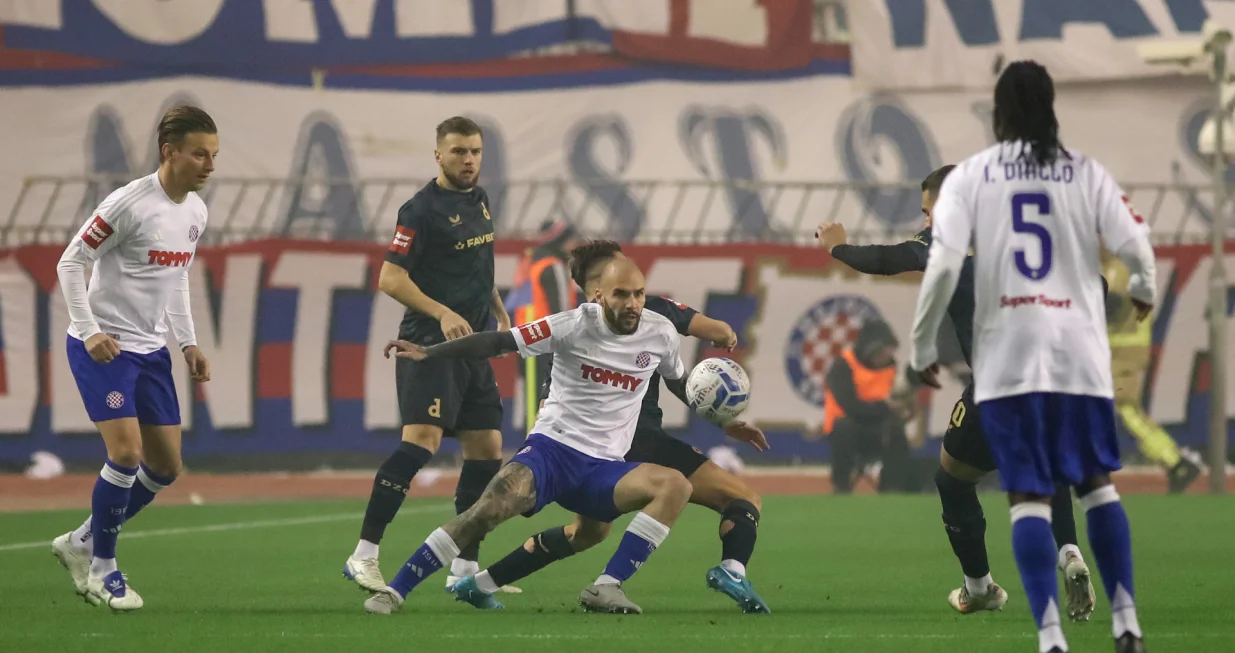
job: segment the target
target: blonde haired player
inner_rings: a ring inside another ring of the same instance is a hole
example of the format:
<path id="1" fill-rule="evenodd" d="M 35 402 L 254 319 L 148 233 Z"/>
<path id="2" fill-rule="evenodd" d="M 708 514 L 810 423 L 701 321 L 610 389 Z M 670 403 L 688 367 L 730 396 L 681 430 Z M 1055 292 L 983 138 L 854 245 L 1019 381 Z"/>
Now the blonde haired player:
<path id="1" fill-rule="evenodd" d="M 53 540 L 52 551 L 71 576 L 77 592 L 93 605 L 105 604 L 117 611 L 139 610 L 144 602 L 116 566 L 116 542 L 122 525 L 155 498 L 156 494 L 174 481 L 181 469 L 181 422 L 167 341 L 169 326 L 195 381 L 209 381 L 209 364 L 197 346 L 190 307 L 188 271 L 207 221 L 207 207 L 197 194 L 212 173 L 218 150 L 217 129 L 212 118 L 198 107 L 182 106 L 169 109 L 158 125 L 159 170 L 112 192 L 95 210 L 67 246 L 56 269 L 70 318 L 66 347 L 69 364 L 89 416 L 103 437 L 108 458 L 93 489 L 91 515 L 80 527 Z M 84 273 L 91 262 L 93 267 L 88 285 Z"/>
<path id="2" fill-rule="evenodd" d="M 1134 437 L 1142 454 L 1149 460 L 1166 470 L 1169 493 L 1183 493 L 1201 473 L 1198 465 L 1183 452 L 1173 438 L 1145 411 L 1142 400 L 1145 371 L 1152 357 L 1152 319 L 1138 320 L 1133 300 L 1128 294 L 1129 272 L 1126 265 L 1116 257 L 1107 255 L 1104 259 L 1104 275 L 1110 285 L 1106 308 L 1112 363 L 1116 412 L 1124 425 Z"/>

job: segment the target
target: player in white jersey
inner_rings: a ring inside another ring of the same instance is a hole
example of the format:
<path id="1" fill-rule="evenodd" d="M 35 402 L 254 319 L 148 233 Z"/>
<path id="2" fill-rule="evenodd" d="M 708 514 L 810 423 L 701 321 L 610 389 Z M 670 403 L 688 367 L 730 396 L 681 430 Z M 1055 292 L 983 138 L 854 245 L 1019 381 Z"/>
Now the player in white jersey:
<path id="1" fill-rule="evenodd" d="M 413 588 L 457 554 L 460 547 L 477 540 L 517 514 L 530 516 L 552 502 L 592 520 L 608 523 L 625 513 L 637 511 L 618 549 L 584 601 L 585 607 L 613 612 L 640 612 L 624 595 L 620 587 L 663 541 L 690 497 L 691 485 L 680 472 L 656 465 L 625 462 L 648 381 L 656 371 L 669 380 L 684 376 L 677 331 L 667 318 L 644 310 L 644 276 L 632 262 L 623 258 L 610 263 L 603 273 L 599 300 L 508 331 L 478 333 L 427 348 L 398 340 L 387 348 L 399 348 L 398 356 L 418 360 L 436 356 L 486 358 L 516 351 L 524 357 L 553 353 L 552 391 L 522 449 L 507 463 L 472 507 L 431 534 L 390 583 L 364 603 L 368 612 L 387 614 L 398 608 Z M 479 582 L 485 590 L 486 573 L 464 580 Z M 500 607 L 488 594 L 486 607 Z"/>
<path id="2" fill-rule="evenodd" d="M 217 129 L 211 117 L 199 108 L 181 105 L 166 112 L 158 127 L 159 170 L 111 193 L 97 208 L 67 246 L 56 269 L 70 318 L 66 347 L 69 364 L 89 416 L 104 439 L 108 457 L 93 490 L 91 515 L 78 529 L 55 538 L 51 551 L 71 574 L 77 593 L 95 605 L 106 604 L 115 610 L 138 610 L 144 602 L 119 570 L 114 557 L 120 527 L 154 499 L 156 494 L 174 481 L 181 469 L 181 419 L 166 340 L 169 327 L 196 382 L 209 381 L 209 363 L 197 346 L 190 307 L 188 271 L 207 220 L 207 207 L 197 194 L 211 174 L 218 151 Z M 88 285 L 84 273 L 89 264 L 94 264 Z"/>
<path id="3" fill-rule="evenodd" d="M 1100 249 L 1103 245 L 1126 263 L 1132 273 L 1130 292 L 1143 319 L 1154 303 L 1155 279 L 1154 256 L 1143 221 L 1131 210 L 1120 187 L 1097 161 L 1063 147 L 1059 140 L 1052 80 L 1043 66 L 1024 60 L 1012 64 L 1002 73 L 995 90 L 994 130 L 1000 143 L 964 161 L 945 181 L 934 211 L 933 238 L 915 319 L 912 365 L 926 382 L 937 387 L 936 334 L 972 242 L 975 258 L 975 400 L 981 408 L 982 425 L 1011 503 L 1013 549 L 1039 633 L 1039 652 L 1063 653 L 1069 650 L 1059 622 L 1050 501 L 1056 479 L 1072 484 L 1087 515 L 1089 537 L 1112 608 L 1117 653 L 1145 651 L 1134 603 L 1129 523 L 1109 474 L 1120 468 L 1101 276 Z"/>

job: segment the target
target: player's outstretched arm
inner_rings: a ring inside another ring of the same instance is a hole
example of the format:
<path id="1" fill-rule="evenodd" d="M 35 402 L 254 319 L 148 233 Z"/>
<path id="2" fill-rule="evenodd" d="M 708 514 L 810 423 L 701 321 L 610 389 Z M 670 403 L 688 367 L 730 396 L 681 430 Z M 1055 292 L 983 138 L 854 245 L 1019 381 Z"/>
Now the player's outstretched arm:
<path id="1" fill-rule="evenodd" d="M 393 340 L 388 343 L 384 351 L 385 358 L 389 358 L 392 349 L 396 357 L 422 360 L 435 357 L 477 359 L 486 359 L 500 356 L 519 350 L 512 331 L 508 330 L 476 333 L 442 343 L 426 347 L 403 340 Z"/>
<path id="2" fill-rule="evenodd" d="M 921 271 L 925 270 L 928 245 L 920 235 L 909 240 L 895 245 L 875 245 L 857 246 L 847 244 L 845 231 L 840 223 L 827 223 L 816 229 L 816 237 L 824 249 L 833 257 L 860 273 L 873 275 L 888 276 L 914 271 Z"/>
<path id="3" fill-rule="evenodd" d="M 730 325 L 722 321 L 714 319 L 700 313 L 696 313 L 691 317 L 687 331 L 689 335 L 712 343 L 714 347 L 731 351 L 737 344 L 738 339 L 736 333 Z"/>

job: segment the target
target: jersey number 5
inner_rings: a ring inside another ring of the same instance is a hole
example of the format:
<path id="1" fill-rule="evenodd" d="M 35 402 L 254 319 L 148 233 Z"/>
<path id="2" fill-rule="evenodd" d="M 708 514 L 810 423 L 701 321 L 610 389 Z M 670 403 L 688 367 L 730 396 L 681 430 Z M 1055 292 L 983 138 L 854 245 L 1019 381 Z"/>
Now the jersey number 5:
<path id="1" fill-rule="evenodd" d="M 1027 205 L 1035 207 L 1040 217 L 1050 215 L 1050 198 L 1046 193 L 1036 192 L 1032 193 L 1017 193 L 1012 196 L 1012 210 L 1013 228 L 1015 232 L 1032 235 L 1039 239 L 1041 254 L 1039 267 L 1030 267 L 1024 249 L 1014 249 L 1014 258 L 1017 269 L 1023 275 L 1032 280 L 1039 280 L 1048 275 L 1052 264 L 1052 240 L 1049 232 L 1044 225 L 1026 221 L 1024 213 Z"/>

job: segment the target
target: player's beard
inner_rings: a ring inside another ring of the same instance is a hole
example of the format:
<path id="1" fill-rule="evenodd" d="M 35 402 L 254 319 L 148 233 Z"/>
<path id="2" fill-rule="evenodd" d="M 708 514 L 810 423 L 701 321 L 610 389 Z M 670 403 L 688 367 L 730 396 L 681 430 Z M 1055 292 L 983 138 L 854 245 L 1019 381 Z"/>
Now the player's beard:
<path id="1" fill-rule="evenodd" d="M 611 309 L 602 299 L 601 303 L 606 321 L 615 332 L 621 335 L 629 335 L 637 331 L 642 316 L 636 312 L 633 316 L 633 323 L 631 318 L 627 317 L 628 326 L 624 324 L 619 313 Z"/>
<path id="2" fill-rule="evenodd" d="M 470 179 L 466 181 L 457 175 L 442 170 L 444 175 L 453 188 L 462 191 L 470 190 L 477 182 L 479 177 L 478 173 L 474 174 Z"/>

